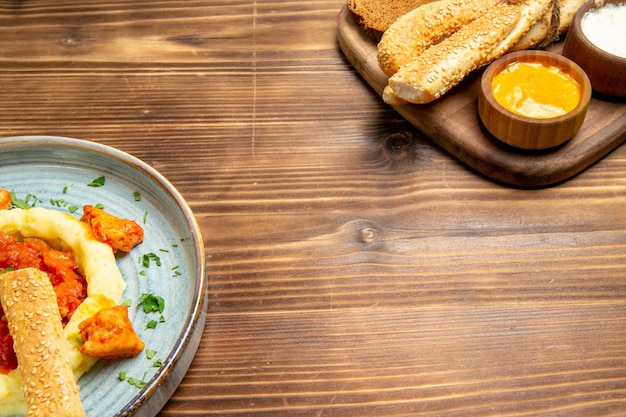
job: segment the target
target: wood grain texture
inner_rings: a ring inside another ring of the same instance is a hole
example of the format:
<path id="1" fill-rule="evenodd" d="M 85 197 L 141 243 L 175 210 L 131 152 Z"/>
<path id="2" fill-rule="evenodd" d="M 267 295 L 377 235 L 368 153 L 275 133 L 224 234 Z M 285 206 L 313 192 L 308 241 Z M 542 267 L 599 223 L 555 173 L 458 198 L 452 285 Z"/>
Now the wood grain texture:
<path id="1" fill-rule="evenodd" d="M 623 416 L 626 410 L 626 152 L 622 146 L 569 181 L 544 189 L 519 189 L 500 184 L 478 174 L 430 141 L 383 102 L 344 57 L 336 42 L 337 17 L 344 4 L 340 0 L 287 1 L 94 1 L 87 3 L 32 0 L 0 3 L 0 136 L 45 134 L 93 140 L 122 149 L 153 165 L 179 189 L 196 214 L 205 241 L 209 291 L 209 309 L 200 348 L 184 380 L 159 416 L 342 416 Z"/>

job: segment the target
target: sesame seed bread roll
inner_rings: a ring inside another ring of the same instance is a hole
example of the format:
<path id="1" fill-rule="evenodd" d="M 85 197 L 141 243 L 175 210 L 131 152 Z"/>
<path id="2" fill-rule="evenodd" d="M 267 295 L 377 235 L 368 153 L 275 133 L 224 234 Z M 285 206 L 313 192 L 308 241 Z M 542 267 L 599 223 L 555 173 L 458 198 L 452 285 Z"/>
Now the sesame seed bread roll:
<path id="1" fill-rule="evenodd" d="M 7 272 L 0 275 L 0 300 L 8 321 L 9 330 L 13 340 L 27 405 L 26 417 L 86 417 L 80 398 L 79 392 L 70 363 L 55 292 L 47 274 L 35 268 L 26 268 L 15 271 Z"/>
<path id="2" fill-rule="evenodd" d="M 554 4 L 553 0 L 506 0 L 518 5 L 520 9 L 520 17 L 510 28 L 506 35 L 491 52 L 487 60 L 483 65 L 489 63 L 503 55 L 511 50 L 517 42 L 529 33 L 536 24 L 550 12 Z"/>
<path id="3" fill-rule="evenodd" d="M 466 25 L 449 37 L 424 51 L 421 55 L 404 66 L 390 78 L 386 94 L 394 95 L 399 98 L 408 102 L 420 104 L 428 103 L 438 98 L 459 82 L 472 71 L 484 63 L 490 56 L 491 51 L 495 48 L 506 35 L 510 28 L 520 16 L 520 10 L 515 4 L 503 1 L 486 11 L 482 16 Z"/>
<path id="4" fill-rule="evenodd" d="M 437 44 L 430 47 L 418 57 L 402 67 L 389 80 L 389 84 L 384 91 L 383 98 L 390 104 L 397 105 L 401 100 L 418 104 L 428 103 L 440 97 L 465 78 L 470 72 L 487 64 L 505 53 L 543 16 L 553 0 L 545 0 L 501 1 L 477 18 Z"/>
<path id="5" fill-rule="evenodd" d="M 384 33 L 377 47 L 377 57 L 380 68 L 388 76 L 395 74 L 402 66 L 408 63 L 421 54 L 432 45 L 453 33 L 485 13 L 486 10 L 494 6 L 498 0 L 439 0 L 418 7 L 398 18 Z"/>

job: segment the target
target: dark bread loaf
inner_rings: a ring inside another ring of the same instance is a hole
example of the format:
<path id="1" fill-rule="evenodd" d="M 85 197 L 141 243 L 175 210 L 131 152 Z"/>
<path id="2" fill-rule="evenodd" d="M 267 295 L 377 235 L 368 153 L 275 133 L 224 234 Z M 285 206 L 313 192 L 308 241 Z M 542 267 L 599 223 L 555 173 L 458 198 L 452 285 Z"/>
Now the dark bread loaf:
<path id="1" fill-rule="evenodd" d="M 424 4 L 438 0 L 347 0 L 347 6 L 357 24 L 362 28 L 369 38 L 376 42 L 380 41 L 383 33 L 396 19 L 408 12 Z"/>

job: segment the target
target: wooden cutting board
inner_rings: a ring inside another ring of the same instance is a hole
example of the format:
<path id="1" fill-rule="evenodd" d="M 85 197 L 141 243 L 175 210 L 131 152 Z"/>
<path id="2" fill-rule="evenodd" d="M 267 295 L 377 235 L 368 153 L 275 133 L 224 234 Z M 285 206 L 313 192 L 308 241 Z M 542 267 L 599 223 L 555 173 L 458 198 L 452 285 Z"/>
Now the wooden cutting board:
<path id="1" fill-rule="evenodd" d="M 552 185 L 568 179 L 587 168 L 617 147 L 626 139 L 626 100 L 592 97 L 584 123 L 577 135 L 560 147 L 547 151 L 526 151 L 510 147 L 495 139 L 482 127 L 477 110 L 477 100 L 482 70 L 477 70 L 438 101 L 425 105 L 408 105 L 395 107 L 396 111 L 433 141 L 471 167 L 500 182 L 523 187 L 535 187 Z M 387 84 L 387 76 L 379 69 L 376 57 L 376 44 L 368 38 L 354 21 L 348 9 L 344 6 L 338 18 L 338 42 L 345 56 L 371 87 L 380 95 Z M 562 50 L 562 42 L 552 45 L 548 49 L 558 53 Z"/>

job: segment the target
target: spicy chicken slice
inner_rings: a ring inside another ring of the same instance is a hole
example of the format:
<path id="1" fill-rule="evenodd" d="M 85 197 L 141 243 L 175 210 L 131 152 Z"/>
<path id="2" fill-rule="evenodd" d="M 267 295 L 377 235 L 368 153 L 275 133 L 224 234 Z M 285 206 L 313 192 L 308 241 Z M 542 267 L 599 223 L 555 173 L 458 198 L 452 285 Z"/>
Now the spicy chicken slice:
<path id="1" fill-rule="evenodd" d="M 118 305 L 113 307 L 100 310 L 92 317 L 80 323 L 79 327 L 82 345 L 79 349 L 81 353 L 93 357 L 106 359 L 123 358 L 129 358 L 135 356 L 142 351 L 145 345 L 136 334 L 128 317 L 128 308 L 125 306 Z"/>
<path id="2" fill-rule="evenodd" d="M 106 212 L 102 209 L 94 207 L 90 205 L 86 205 L 82 208 L 84 213 L 80 220 L 89 224 L 92 230 L 98 239 L 112 247 L 114 251 L 120 250 L 124 252 L 129 252 L 135 246 L 143 241 L 144 231 L 135 221 L 121 218 Z"/>
<path id="3" fill-rule="evenodd" d="M 0 189 L 0 210 L 6 210 L 10 208 L 12 204 L 12 200 L 11 197 L 10 192 L 6 190 Z"/>

